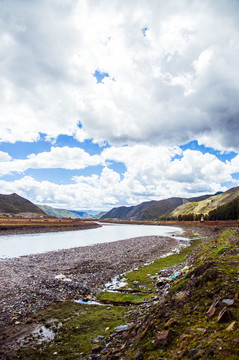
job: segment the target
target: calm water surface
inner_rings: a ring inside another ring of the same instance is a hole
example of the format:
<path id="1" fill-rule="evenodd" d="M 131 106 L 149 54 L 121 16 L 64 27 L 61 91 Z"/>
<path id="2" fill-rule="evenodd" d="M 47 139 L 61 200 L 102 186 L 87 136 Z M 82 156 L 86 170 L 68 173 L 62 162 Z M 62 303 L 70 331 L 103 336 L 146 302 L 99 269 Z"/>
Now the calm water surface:
<path id="1" fill-rule="evenodd" d="M 108 224 L 104 224 L 102 227 L 94 229 L 48 233 L 11 235 L 5 236 L 0 236 L 0 259 L 4 259 L 26 255 L 71 248 L 82 246 L 87 246 L 99 243 L 111 242 L 141 236 L 155 235 L 166 236 L 172 236 L 172 234 L 178 235 L 180 237 L 183 231 L 181 228 L 165 226 L 141 225 L 130 225 Z"/>

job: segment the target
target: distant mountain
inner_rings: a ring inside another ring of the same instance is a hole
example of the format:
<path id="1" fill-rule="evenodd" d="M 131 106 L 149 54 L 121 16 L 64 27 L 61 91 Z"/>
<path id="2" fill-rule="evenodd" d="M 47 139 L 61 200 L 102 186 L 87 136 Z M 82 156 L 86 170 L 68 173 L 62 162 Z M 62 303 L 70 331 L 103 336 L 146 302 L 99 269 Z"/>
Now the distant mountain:
<path id="1" fill-rule="evenodd" d="M 164 217 L 166 218 L 171 216 L 172 212 L 180 206 L 185 206 L 182 204 L 187 204 L 192 202 L 204 200 L 209 198 L 214 195 L 202 195 L 204 196 L 189 198 L 185 198 L 175 197 L 161 200 L 157 201 L 153 200 L 148 202 L 144 202 L 138 205 L 129 207 L 123 206 L 116 208 L 114 208 L 101 217 L 101 219 L 116 219 L 125 220 L 129 219 L 134 220 L 153 220 Z"/>
<path id="2" fill-rule="evenodd" d="M 80 215 L 75 213 L 75 212 L 63 209 L 54 208 L 46 205 L 38 205 L 43 211 L 49 215 L 54 216 L 60 218 L 67 218 L 76 219 L 84 217 L 85 216 L 80 216 Z"/>
<path id="3" fill-rule="evenodd" d="M 138 219 L 139 214 L 145 209 L 154 203 L 156 202 L 154 201 L 150 201 L 148 202 L 144 202 L 138 205 L 129 207 L 123 206 L 116 208 L 111 209 L 111 210 L 101 217 L 101 219 L 118 219 L 122 220 L 133 219 Z"/>
<path id="4" fill-rule="evenodd" d="M 55 208 L 45 205 L 38 205 L 43 211 L 49 215 L 54 216 L 60 218 L 70 218 L 74 219 L 91 218 L 97 218 L 98 211 L 91 210 L 87 211 L 67 210 L 63 209 Z"/>
<path id="5" fill-rule="evenodd" d="M 15 193 L 8 195 L 4 195 L 0 194 L 0 214 L 17 215 L 25 217 L 35 217 L 46 216 L 46 213 L 41 209 L 37 206 L 28 200 L 20 196 Z"/>

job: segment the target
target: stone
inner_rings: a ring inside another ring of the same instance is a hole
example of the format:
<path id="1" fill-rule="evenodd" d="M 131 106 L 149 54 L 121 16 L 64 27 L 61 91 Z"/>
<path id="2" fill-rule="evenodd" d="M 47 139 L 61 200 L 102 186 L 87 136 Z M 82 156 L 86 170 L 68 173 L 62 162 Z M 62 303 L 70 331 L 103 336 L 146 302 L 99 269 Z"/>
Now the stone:
<path id="1" fill-rule="evenodd" d="M 231 318 L 231 316 L 229 310 L 228 311 L 227 307 L 224 307 L 220 312 L 218 316 L 218 322 L 226 322 L 230 320 Z"/>
<path id="2" fill-rule="evenodd" d="M 179 292 L 175 294 L 173 298 L 173 300 L 177 303 L 178 303 L 182 302 L 186 300 L 188 296 L 186 292 Z"/>
<path id="3" fill-rule="evenodd" d="M 202 358 L 203 354 L 204 356 L 205 351 L 201 349 L 196 348 L 192 348 L 194 349 L 189 350 L 189 355 L 190 353 L 191 358 L 195 358 L 199 359 Z"/>
<path id="4" fill-rule="evenodd" d="M 95 345 L 92 349 L 92 351 L 93 353 L 98 352 L 102 349 L 102 346 L 98 345 Z"/>
<path id="5" fill-rule="evenodd" d="M 236 325 L 236 321 L 233 321 L 226 329 L 226 331 L 230 331 L 234 330 Z"/>
<path id="6" fill-rule="evenodd" d="M 178 342 L 180 343 L 185 340 L 188 336 L 187 334 L 184 334 L 180 336 Z"/>
<path id="7" fill-rule="evenodd" d="M 123 332 L 129 330 L 130 327 L 128 325 L 125 325 L 121 326 L 117 326 L 115 329 L 116 332 Z"/>
<path id="8" fill-rule="evenodd" d="M 155 339 L 155 343 L 154 343 L 156 347 L 160 346 L 161 345 L 168 345 L 172 338 L 173 332 L 172 330 L 165 330 L 167 331 L 158 332 L 160 333 L 156 334 Z"/>
<path id="9" fill-rule="evenodd" d="M 223 299 L 222 302 L 223 303 L 229 306 L 233 305 L 234 303 L 234 299 Z"/>
<path id="10" fill-rule="evenodd" d="M 206 315 L 208 318 L 212 318 L 213 316 L 217 314 L 223 309 L 223 305 L 220 299 L 218 298 L 214 300 L 214 301 L 207 312 Z"/>
<path id="11" fill-rule="evenodd" d="M 135 356 L 134 359 L 135 360 L 143 360 L 144 358 L 144 356 L 142 352 L 140 351 L 138 351 Z"/>
<path id="12" fill-rule="evenodd" d="M 159 287 L 163 286 L 169 281 L 168 278 L 164 277 L 160 277 L 160 279 L 159 277 L 156 283 L 156 286 Z"/>

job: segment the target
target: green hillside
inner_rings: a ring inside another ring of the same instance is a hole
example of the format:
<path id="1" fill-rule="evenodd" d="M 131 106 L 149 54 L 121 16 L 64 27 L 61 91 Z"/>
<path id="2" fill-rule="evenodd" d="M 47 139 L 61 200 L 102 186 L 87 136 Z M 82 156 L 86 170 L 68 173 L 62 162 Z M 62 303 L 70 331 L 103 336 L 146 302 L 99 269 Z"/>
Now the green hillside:
<path id="1" fill-rule="evenodd" d="M 43 211 L 49 215 L 54 216 L 60 218 L 66 218 L 77 219 L 82 218 L 81 216 L 73 212 L 67 210 L 54 208 L 46 205 L 38 205 Z"/>
<path id="2" fill-rule="evenodd" d="M 179 215 L 198 214 L 207 214 L 218 207 L 226 204 L 232 201 L 238 197 L 239 197 L 239 187 L 235 187 L 225 192 L 211 197 L 205 200 L 198 202 L 194 202 L 186 203 L 178 207 L 172 211 L 169 215 L 169 216 L 177 218 Z"/>

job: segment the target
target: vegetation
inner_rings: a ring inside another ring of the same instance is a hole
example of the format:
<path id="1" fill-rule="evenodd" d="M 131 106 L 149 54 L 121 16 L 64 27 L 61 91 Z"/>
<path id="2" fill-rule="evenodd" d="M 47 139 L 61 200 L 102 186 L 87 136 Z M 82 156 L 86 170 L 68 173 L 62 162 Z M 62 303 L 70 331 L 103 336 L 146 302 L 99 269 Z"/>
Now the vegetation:
<path id="1" fill-rule="evenodd" d="M 218 208 L 211 211 L 209 213 L 207 217 L 208 220 L 232 220 L 239 219 L 239 197 L 238 197 L 232 201 L 229 202 L 229 203 L 219 206 Z"/>
<path id="2" fill-rule="evenodd" d="M 39 208 L 28 200 L 14 193 L 10 195 L 4 195 L 0 194 L 0 213 L 7 214 L 12 214 L 29 213 L 33 213 L 39 216 L 43 216 L 47 214 Z"/>
<path id="3" fill-rule="evenodd" d="M 35 316 L 34 321 L 42 323 L 49 329 L 55 332 L 55 339 L 51 343 L 39 344 L 35 342 L 30 346 L 24 349 L 19 350 L 16 358 L 30 360 L 28 359 L 41 360 L 62 359 L 66 360 L 71 359 L 75 359 L 83 356 L 90 352 L 96 345 L 92 344 L 92 340 L 98 336 L 109 336 L 115 326 L 120 325 L 123 315 L 126 310 L 124 307 L 114 306 L 109 307 L 94 305 L 89 306 L 76 303 L 70 301 L 66 301 L 60 305 L 57 305 L 47 310 L 42 312 Z M 11 360 L 15 358 L 11 356 Z"/>

